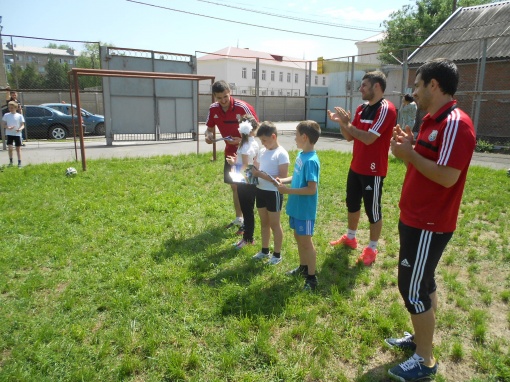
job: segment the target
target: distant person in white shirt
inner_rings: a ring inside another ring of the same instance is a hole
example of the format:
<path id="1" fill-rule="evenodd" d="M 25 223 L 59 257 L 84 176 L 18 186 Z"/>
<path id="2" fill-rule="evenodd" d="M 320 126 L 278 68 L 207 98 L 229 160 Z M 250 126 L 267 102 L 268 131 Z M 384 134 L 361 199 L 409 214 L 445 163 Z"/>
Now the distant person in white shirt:
<path id="1" fill-rule="evenodd" d="M 23 115 L 17 112 L 18 104 L 14 101 L 9 101 L 8 106 L 9 112 L 5 114 L 2 118 L 2 128 L 4 128 L 6 132 L 8 151 L 10 163 L 9 162 L 9 167 L 13 167 L 13 142 L 16 147 L 17 156 L 18 160 L 18 168 L 22 168 L 21 161 L 21 150 L 22 140 L 21 142 L 22 131 L 25 126 L 25 121 Z"/>

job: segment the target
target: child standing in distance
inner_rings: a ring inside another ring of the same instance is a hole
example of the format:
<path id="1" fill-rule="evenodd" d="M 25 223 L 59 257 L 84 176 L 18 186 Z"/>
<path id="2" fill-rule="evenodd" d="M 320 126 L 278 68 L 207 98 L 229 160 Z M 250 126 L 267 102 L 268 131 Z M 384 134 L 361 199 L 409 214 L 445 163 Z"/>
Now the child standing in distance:
<path id="1" fill-rule="evenodd" d="M 21 147 L 22 143 L 21 139 L 22 131 L 25 125 L 25 121 L 23 116 L 17 112 L 18 104 L 11 100 L 8 104 L 9 113 L 6 113 L 2 118 L 2 128 L 6 129 L 7 142 L 9 158 L 10 162 L 8 166 L 11 167 L 13 166 L 13 143 L 15 143 L 18 162 L 18 168 L 22 168 L 21 161 Z"/>
<path id="2" fill-rule="evenodd" d="M 294 234 L 297 244 L 300 261 L 300 265 L 286 274 L 293 276 L 301 275 L 306 278 L 304 290 L 316 290 L 318 282 L 316 275 L 316 251 L 312 239 L 316 217 L 318 200 L 318 188 L 320 168 L 320 162 L 314 147 L 321 133 L 319 124 L 314 121 L 309 120 L 300 122 L 296 128 L 296 135 L 295 139 L 298 149 L 303 150 L 297 155 L 293 175 L 283 179 L 276 179 L 281 182 L 278 188 L 281 194 L 289 194 L 285 212 L 289 215 L 290 228 L 294 230 Z M 291 188 L 287 187 L 284 183 L 291 183 Z"/>
<path id="3" fill-rule="evenodd" d="M 252 115 L 244 115 L 240 120 L 239 131 L 241 138 L 236 155 L 226 157 L 227 162 L 231 165 L 233 169 L 242 172 L 250 165 L 252 165 L 258 156 L 259 152 L 259 146 L 255 139 L 255 134 L 258 128 L 258 122 Z M 249 244 L 253 244 L 253 237 L 255 225 L 254 216 L 254 210 L 256 190 L 256 185 L 250 184 L 238 183 L 237 190 L 241 209 L 244 219 L 244 229 L 243 238 L 235 244 L 235 249 L 240 249 Z"/>
<path id="4" fill-rule="evenodd" d="M 283 239 L 283 231 L 280 220 L 280 216 L 283 203 L 283 196 L 278 189 L 278 184 L 275 180 L 276 177 L 284 178 L 288 176 L 289 157 L 288 152 L 278 143 L 276 126 L 271 122 L 265 121 L 260 124 L 257 135 L 264 147 L 261 150 L 259 162 L 253 172 L 253 175 L 258 177 L 259 181 L 256 192 L 256 204 L 260 218 L 262 245 L 261 251 L 253 256 L 254 259 L 261 259 L 269 258 L 268 264 L 275 265 L 281 262 L 281 250 Z M 272 257 L 269 250 L 269 244 L 271 236 L 271 232 L 273 233 L 274 245 Z"/>

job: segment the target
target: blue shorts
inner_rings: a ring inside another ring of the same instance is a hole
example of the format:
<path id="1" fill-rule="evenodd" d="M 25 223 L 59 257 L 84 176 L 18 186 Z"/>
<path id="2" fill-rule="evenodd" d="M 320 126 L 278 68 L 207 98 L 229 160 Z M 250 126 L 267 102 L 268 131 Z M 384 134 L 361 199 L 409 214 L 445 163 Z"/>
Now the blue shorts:
<path id="1" fill-rule="evenodd" d="M 302 236 L 313 236 L 315 220 L 302 220 L 296 219 L 290 216 L 289 219 L 290 228 L 294 230 L 297 235 Z"/>

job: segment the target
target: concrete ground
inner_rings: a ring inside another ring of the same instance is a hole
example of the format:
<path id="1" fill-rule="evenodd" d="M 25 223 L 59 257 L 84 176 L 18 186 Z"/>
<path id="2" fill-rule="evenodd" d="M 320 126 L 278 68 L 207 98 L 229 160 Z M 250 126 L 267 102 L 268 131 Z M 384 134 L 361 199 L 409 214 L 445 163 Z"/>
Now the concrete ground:
<path id="1" fill-rule="evenodd" d="M 113 146 L 107 146 L 105 137 L 85 137 L 85 158 L 90 159 L 119 158 L 130 157 L 146 157 L 162 155 L 172 155 L 194 153 L 212 153 L 213 145 L 207 145 L 202 137 L 206 127 L 201 123 L 199 130 L 201 135 L 199 141 L 184 140 L 157 142 L 146 141 L 136 142 L 114 142 Z M 26 142 L 26 146 L 22 148 L 22 162 L 24 166 L 33 164 L 48 163 L 73 162 L 77 158 L 81 162 L 81 153 L 79 140 L 75 143 L 71 138 L 62 143 L 49 140 L 31 140 Z M 497 169 L 510 169 L 510 155 L 496 154 L 474 153 L 471 164 Z M 279 143 L 289 151 L 296 149 L 294 134 L 297 122 L 280 122 L 275 123 L 279 130 Z M 319 139 L 316 146 L 318 151 L 323 150 L 336 150 L 344 152 L 351 152 L 352 144 L 342 139 L 324 136 Z M 8 164 L 8 156 L 6 152 L 0 152 L 0 165 Z M 218 158 L 222 159 L 224 143 L 220 141 L 217 145 Z M 13 157 L 16 161 L 16 153 Z M 77 164 L 77 168 L 82 166 Z"/>

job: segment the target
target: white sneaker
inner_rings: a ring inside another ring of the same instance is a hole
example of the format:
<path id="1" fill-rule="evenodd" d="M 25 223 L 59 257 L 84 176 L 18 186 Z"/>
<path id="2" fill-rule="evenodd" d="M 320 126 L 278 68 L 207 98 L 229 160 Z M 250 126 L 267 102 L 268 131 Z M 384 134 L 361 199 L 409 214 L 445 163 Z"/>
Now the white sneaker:
<path id="1" fill-rule="evenodd" d="M 279 264 L 282 260 L 282 257 L 278 257 L 272 256 L 267 263 L 270 265 L 275 265 Z"/>
<path id="2" fill-rule="evenodd" d="M 271 255 L 271 253 L 265 254 L 264 253 L 260 251 L 261 252 L 259 252 L 252 257 L 253 259 L 260 260 L 267 258 L 269 258 Z"/>
<path id="3" fill-rule="evenodd" d="M 242 217 L 236 217 L 236 219 L 232 222 L 233 224 L 239 226 L 240 228 L 243 224 L 244 226 L 244 218 Z"/>

